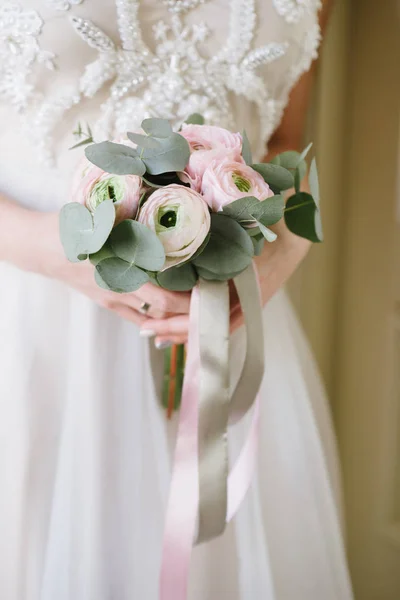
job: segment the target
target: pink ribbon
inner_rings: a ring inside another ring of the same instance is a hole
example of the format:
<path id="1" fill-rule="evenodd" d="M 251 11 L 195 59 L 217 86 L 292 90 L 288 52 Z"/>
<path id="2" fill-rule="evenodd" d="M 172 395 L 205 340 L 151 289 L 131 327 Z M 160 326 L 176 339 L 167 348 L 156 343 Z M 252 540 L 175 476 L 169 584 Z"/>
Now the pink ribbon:
<path id="1" fill-rule="evenodd" d="M 196 535 L 196 526 L 199 504 L 198 420 L 200 359 L 199 342 L 199 310 L 200 292 L 196 287 L 192 292 L 188 346 L 189 350 L 186 364 L 172 477 L 166 519 L 160 580 L 160 600 L 187 600 L 191 556 Z M 228 478 L 228 501 L 226 521 L 230 521 L 238 510 L 250 486 L 256 464 L 260 417 L 260 401 L 258 396 L 255 403 L 249 434 L 243 448 Z"/>
<path id="2" fill-rule="evenodd" d="M 192 292 L 190 312 L 190 321 L 188 345 L 189 349 L 185 371 L 178 429 L 169 499 L 166 516 L 160 583 L 160 600 L 185 600 L 187 596 L 188 581 L 192 549 L 195 537 L 199 497 L 198 460 L 198 398 L 200 362 L 198 317 L 199 311 L 199 291 L 197 287 Z"/>

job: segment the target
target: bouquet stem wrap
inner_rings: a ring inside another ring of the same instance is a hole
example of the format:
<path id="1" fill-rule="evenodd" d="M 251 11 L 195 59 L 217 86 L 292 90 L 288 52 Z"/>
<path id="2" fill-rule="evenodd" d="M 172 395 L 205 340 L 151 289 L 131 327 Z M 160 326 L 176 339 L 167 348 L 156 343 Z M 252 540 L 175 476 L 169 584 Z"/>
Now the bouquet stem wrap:
<path id="1" fill-rule="evenodd" d="M 251 266 L 234 279 L 244 315 L 247 340 L 244 366 L 236 388 L 232 394 L 229 378 L 229 294 L 227 282 L 201 281 L 192 292 L 188 352 L 169 500 L 167 510 L 160 583 L 160 600 L 186 600 L 187 596 L 191 554 L 194 543 L 205 541 L 222 534 L 228 521 L 235 515 L 250 485 L 256 462 L 259 418 L 259 400 L 257 399 L 248 436 L 237 462 L 229 474 L 228 445 L 228 424 L 242 418 L 255 402 L 263 376 L 264 364 L 263 327 L 259 287 L 255 267 Z"/>

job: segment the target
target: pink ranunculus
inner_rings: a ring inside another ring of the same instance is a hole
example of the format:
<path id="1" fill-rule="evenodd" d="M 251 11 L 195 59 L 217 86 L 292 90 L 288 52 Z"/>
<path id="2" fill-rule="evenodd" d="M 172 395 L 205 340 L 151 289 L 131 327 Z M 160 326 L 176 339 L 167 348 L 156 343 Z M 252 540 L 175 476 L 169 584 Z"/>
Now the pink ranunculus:
<path id="1" fill-rule="evenodd" d="M 233 133 L 221 127 L 213 126 L 188 124 L 183 126 L 180 134 L 188 141 L 191 152 L 190 158 L 186 170 L 189 176 L 194 180 L 197 178 L 202 178 L 205 171 L 211 162 L 216 159 L 221 159 L 228 158 L 231 160 L 244 163 L 242 156 L 242 136 L 238 133 Z"/>
<path id="2" fill-rule="evenodd" d="M 187 171 L 182 171 L 177 173 L 177 175 L 181 181 L 187 184 L 189 184 L 190 188 L 195 190 L 195 191 L 199 192 L 201 191 L 201 187 L 202 181 L 201 177 L 198 175 L 191 176 Z"/>
<path id="3" fill-rule="evenodd" d="M 202 182 L 202 194 L 213 212 L 218 212 L 226 205 L 242 197 L 253 196 L 261 201 L 269 197 L 274 195 L 272 191 L 261 175 L 249 166 L 243 163 L 226 159 L 222 161 L 213 161 L 204 174 Z"/>
<path id="4" fill-rule="evenodd" d="M 139 211 L 138 221 L 145 225 L 157 234 L 164 247 L 166 260 L 163 270 L 179 264 L 188 260 L 194 255 L 203 243 L 208 234 L 210 227 L 210 212 L 207 204 L 201 195 L 192 189 L 179 185 L 173 184 L 157 190 L 149 197 Z"/>
<path id="5" fill-rule="evenodd" d="M 109 199 L 113 200 L 116 212 L 116 216 L 115 225 L 126 219 L 134 219 L 137 213 L 142 189 L 142 181 L 140 177 L 135 175 L 131 175 L 119 176 L 106 173 L 85 159 L 80 164 L 76 175 L 73 182 L 72 200 L 80 203 L 84 205 L 93 213 L 98 205 L 102 202 Z"/>

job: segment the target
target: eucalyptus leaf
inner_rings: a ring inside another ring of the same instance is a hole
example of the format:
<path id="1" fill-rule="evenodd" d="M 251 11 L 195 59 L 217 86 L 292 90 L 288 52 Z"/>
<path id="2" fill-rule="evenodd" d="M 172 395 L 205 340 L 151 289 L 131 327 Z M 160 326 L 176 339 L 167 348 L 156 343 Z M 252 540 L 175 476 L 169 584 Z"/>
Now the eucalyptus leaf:
<path id="1" fill-rule="evenodd" d="M 110 237 L 110 244 L 112 249 L 116 256 L 143 269 L 156 272 L 162 268 L 165 262 L 165 252 L 162 244 L 156 234 L 144 225 L 136 221 L 130 220 L 124 220 L 114 229 Z"/>
<path id="2" fill-rule="evenodd" d="M 198 279 L 196 271 L 190 262 L 183 265 L 184 266 L 173 267 L 159 273 L 157 276 L 158 283 L 164 288 L 173 291 L 191 291 L 196 284 Z"/>
<path id="3" fill-rule="evenodd" d="M 251 214 L 252 209 L 256 206 L 260 204 L 259 200 L 253 196 L 249 196 L 240 198 L 224 206 L 222 213 L 230 217 L 239 222 L 242 221 L 255 221 Z"/>
<path id="4" fill-rule="evenodd" d="M 284 214 L 284 209 L 285 207 L 283 195 L 278 194 L 259 202 L 251 209 L 250 213 L 252 217 L 267 227 L 276 223 L 281 220 Z"/>
<path id="5" fill-rule="evenodd" d="M 139 157 L 135 149 L 126 145 L 106 141 L 99 143 L 90 145 L 85 150 L 85 154 L 88 160 L 103 170 L 108 173 L 119 175 L 127 175 L 129 174 L 141 176 L 145 173 L 146 169 L 145 165 Z"/>
<path id="6" fill-rule="evenodd" d="M 257 223 L 264 238 L 269 242 L 274 242 L 277 238 L 277 234 L 276 234 L 271 230 L 267 227 L 262 224 L 261 222 L 257 221 Z"/>
<path id="7" fill-rule="evenodd" d="M 311 162 L 309 174 L 309 181 L 310 191 L 316 205 L 315 222 L 315 228 L 317 236 L 319 241 L 323 241 L 324 237 L 322 224 L 320 212 L 320 193 L 318 173 L 315 157 Z"/>
<path id="8" fill-rule="evenodd" d="M 185 123 L 188 124 L 202 125 L 205 123 L 205 119 L 204 118 L 201 114 L 197 113 L 193 113 L 186 119 Z"/>
<path id="9" fill-rule="evenodd" d="M 281 166 L 290 171 L 294 174 L 295 170 L 299 167 L 300 177 L 301 181 L 305 176 L 307 172 L 307 164 L 300 153 L 296 151 L 290 150 L 277 155 L 272 159 L 271 163 Z"/>
<path id="10" fill-rule="evenodd" d="M 231 280 L 242 272 L 247 267 L 245 267 L 239 271 L 234 271 L 227 273 L 223 273 L 219 274 L 210 271 L 201 267 L 197 266 L 196 269 L 199 277 L 206 280 L 215 281 L 224 281 Z M 253 251 L 254 253 L 254 248 Z"/>
<path id="11" fill-rule="evenodd" d="M 99 276 L 104 283 L 113 291 L 119 293 L 129 293 L 135 291 L 150 280 L 146 272 L 134 265 L 119 258 L 108 258 L 98 263 L 96 267 Z"/>
<path id="12" fill-rule="evenodd" d="M 89 258 L 90 262 L 95 266 L 102 260 L 109 258 L 116 256 L 115 255 L 108 241 L 107 241 L 103 247 L 96 253 L 90 255 Z"/>
<path id="13" fill-rule="evenodd" d="M 105 282 L 102 278 L 97 270 L 95 269 L 94 273 L 94 277 L 95 281 L 100 288 L 110 291 L 111 289 Z"/>
<path id="14" fill-rule="evenodd" d="M 128 139 L 142 148 L 156 149 L 160 147 L 160 143 L 159 139 L 151 136 L 147 136 L 135 133 L 128 132 L 127 135 Z"/>
<path id="15" fill-rule="evenodd" d="M 182 171 L 186 168 L 190 155 L 190 148 L 188 143 L 184 137 L 176 133 L 164 139 L 159 139 L 159 146 L 155 149 L 145 148 L 141 156 L 148 172 L 152 175 L 157 175 L 162 173 L 171 172 Z"/>
<path id="16" fill-rule="evenodd" d="M 254 220 L 253 219 L 253 223 L 251 227 L 246 228 L 246 231 L 249 236 L 258 238 L 260 235 L 260 231 L 259 227 L 253 225 L 255 225 L 256 224 Z M 263 237 L 262 234 L 261 237 Z"/>
<path id="17" fill-rule="evenodd" d="M 210 239 L 202 254 L 194 260 L 194 264 L 198 270 L 204 270 L 218 276 L 226 277 L 232 273 L 242 272 L 251 262 L 254 254 L 253 245 L 250 238 L 244 229 L 234 219 L 222 214 L 211 214 L 211 222 Z"/>
<path id="18" fill-rule="evenodd" d="M 97 208 L 93 215 L 87 208 L 79 203 L 70 203 L 65 205 L 61 210 L 59 219 L 60 235 L 61 241 L 67 258 L 72 262 L 77 262 L 85 258 L 89 255 L 98 252 L 103 246 L 107 240 L 113 227 L 115 219 L 115 209 L 112 201 L 104 201 Z"/>
<path id="19" fill-rule="evenodd" d="M 148 118 L 142 122 L 141 126 L 144 132 L 149 135 L 158 138 L 168 138 L 173 134 L 173 130 L 171 125 L 169 121 L 165 119 L 157 118 Z"/>
<path id="20" fill-rule="evenodd" d="M 259 173 L 260 173 L 271 189 L 275 194 L 285 190 L 292 188 L 294 184 L 294 179 L 293 175 L 286 167 L 272 163 L 261 163 L 259 164 L 253 164 L 252 168 Z"/>
<path id="21" fill-rule="evenodd" d="M 299 192 L 289 198 L 286 204 L 285 215 L 285 222 L 290 231 L 301 237 L 305 238 L 313 242 L 318 242 L 322 241 L 319 223 L 319 212 L 312 196 L 305 192 Z"/>
<path id="22" fill-rule="evenodd" d="M 318 208 L 320 207 L 320 193 L 318 173 L 316 161 L 314 157 L 311 162 L 309 174 L 309 185 L 311 194 Z"/>
<path id="23" fill-rule="evenodd" d="M 246 164 L 250 166 L 252 165 L 252 155 L 250 143 L 247 134 L 245 130 L 243 130 L 242 137 L 242 156 Z"/>
<path id="24" fill-rule="evenodd" d="M 309 152 L 313 145 L 312 141 L 311 143 L 309 143 L 305 149 L 301 152 L 299 160 L 304 160 L 307 156 Z"/>

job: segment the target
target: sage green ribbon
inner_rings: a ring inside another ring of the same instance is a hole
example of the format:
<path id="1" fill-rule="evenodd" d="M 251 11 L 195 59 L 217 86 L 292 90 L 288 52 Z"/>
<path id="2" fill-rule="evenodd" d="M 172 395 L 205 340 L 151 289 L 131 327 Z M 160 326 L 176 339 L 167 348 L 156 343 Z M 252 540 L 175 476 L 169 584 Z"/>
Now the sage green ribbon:
<path id="1" fill-rule="evenodd" d="M 198 543 L 219 535 L 224 531 L 227 509 L 228 454 L 226 433 L 228 425 L 230 396 L 229 391 L 229 290 L 227 282 L 213 282 L 201 280 L 199 285 L 200 293 L 199 327 L 200 335 L 200 366 L 199 415 L 198 444 L 199 460 L 199 506 Z"/>
<path id="2" fill-rule="evenodd" d="M 227 508 L 227 484 L 229 471 L 228 450 L 228 422 L 240 419 L 252 407 L 260 387 L 264 370 L 264 346 L 262 312 L 260 293 L 255 269 L 252 265 L 234 279 L 244 316 L 246 337 L 246 355 L 241 375 L 231 398 L 229 388 L 229 297 L 227 282 L 213 282 L 201 280 L 199 285 L 200 299 L 199 327 L 200 333 L 200 376 L 198 450 L 199 454 L 199 515 L 197 543 L 208 540 L 222 534 L 226 526 Z"/>

